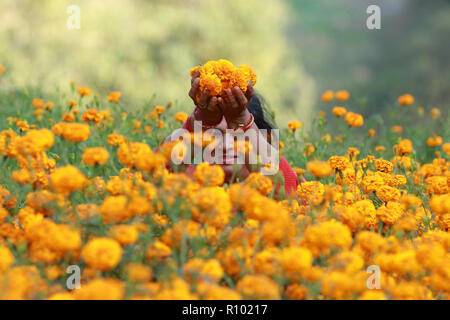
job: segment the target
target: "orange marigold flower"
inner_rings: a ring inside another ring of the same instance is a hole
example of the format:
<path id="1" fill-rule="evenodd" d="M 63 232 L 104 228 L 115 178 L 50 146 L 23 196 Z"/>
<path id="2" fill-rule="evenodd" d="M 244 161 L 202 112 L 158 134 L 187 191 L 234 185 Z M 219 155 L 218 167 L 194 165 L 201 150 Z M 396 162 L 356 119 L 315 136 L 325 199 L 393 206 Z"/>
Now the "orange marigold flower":
<path id="1" fill-rule="evenodd" d="M 329 102 L 333 100 L 334 98 L 334 92 L 330 90 L 325 91 L 322 95 L 321 98 L 321 100 L 324 102 Z"/>
<path id="2" fill-rule="evenodd" d="M 441 114 L 440 109 L 436 108 L 432 108 L 430 112 L 431 117 L 434 119 L 440 118 L 439 117 Z"/>
<path id="3" fill-rule="evenodd" d="M 336 91 L 335 95 L 337 100 L 343 102 L 348 100 L 350 96 L 350 93 L 346 90 L 338 90 L 340 91 Z"/>
<path id="4" fill-rule="evenodd" d="M 356 113 L 350 112 L 348 112 L 345 117 L 345 120 L 349 126 L 356 127 L 361 127 L 364 123 L 364 119 L 362 115 Z"/>
<path id="5" fill-rule="evenodd" d="M 343 107 L 337 106 L 335 106 L 332 111 L 334 115 L 337 115 L 335 116 L 340 117 L 346 114 L 347 113 L 347 109 Z"/>
<path id="6" fill-rule="evenodd" d="M 84 174 L 77 168 L 72 165 L 67 165 L 67 166 L 56 168 L 50 176 L 51 185 L 54 190 L 61 193 L 65 194 L 69 194 L 84 187 L 88 181 Z"/>
<path id="7" fill-rule="evenodd" d="M 441 145 L 443 141 L 442 137 L 440 136 L 432 136 L 427 139 L 427 145 L 431 147 L 435 147 Z"/>
<path id="8" fill-rule="evenodd" d="M 177 113 L 176 113 L 174 117 L 177 122 L 183 123 L 188 119 L 189 115 L 187 113 L 183 112 L 179 112 Z"/>
<path id="9" fill-rule="evenodd" d="M 309 161 L 307 165 L 307 170 L 313 175 L 318 178 L 320 178 L 328 176 L 332 174 L 333 173 L 333 169 L 331 167 L 328 162 L 322 161 Z"/>
<path id="10" fill-rule="evenodd" d="M 333 156 L 329 158 L 328 162 L 331 168 L 333 169 L 342 171 L 343 170 L 351 165 L 349 160 L 347 157 L 341 156 Z"/>
<path id="11" fill-rule="evenodd" d="M 379 159 L 375 160 L 375 166 L 378 171 L 389 173 L 390 172 L 393 170 L 393 163 L 387 160 L 382 159 Z"/>
<path id="12" fill-rule="evenodd" d="M 44 107 L 44 100 L 39 98 L 34 98 L 32 101 L 32 106 L 35 108 L 40 108 Z"/>
<path id="13" fill-rule="evenodd" d="M 414 97 L 410 94 L 403 94 L 405 95 L 401 95 L 398 99 L 398 103 L 401 105 L 410 105 L 414 103 Z"/>
<path id="14" fill-rule="evenodd" d="M 77 92 L 82 96 L 89 96 L 91 92 L 91 90 L 89 88 L 80 86 L 80 87 L 77 88 Z"/>
<path id="15" fill-rule="evenodd" d="M 120 100 L 121 94 L 121 92 L 115 91 L 113 92 L 111 92 L 107 97 L 108 101 L 111 102 L 116 103 Z"/>
<path id="16" fill-rule="evenodd" d="M 294 120 L 293 121 L 289 121 L 288 124 L 289 129 L 293 130 L 291 131 L 296 131 L 296 130 L 301 128 L 302 127 L 302 123 L 300 121 Z"/>
<path id="17" fill-rule="evenodd" d="M 113 146 L 118 146 L 125 142 L 126 142 L 126 138 L 122 135 L 118 134 L 109 134 L 107 140 L 108 145 Z"/>
<path id="18" fill-rule="evenodd" d="M 192 76 L 199 68 L 200 78 L 200 92 L 206 89 L 209 91 L 209 95 L 212 96 L 222 95 L 226 89 L 238 87 L 245 93 L 249 82 L 252 81 L 253 85 L 255 85 L 257 81 L 257 76 L 248 65 L 242 65 L 238 68 L 234 66 L 231 62 L 224 59 L 221 59 L 217 61 L 208 61 L 202 66 L 191 69 Z"/>
<path id="19" fill-rule="evenodd" d="M 450 155 L 450 143 L 444 143 L 442 146 L 442 150 L 448 155 Z"/>
<path id="20" fill-rule="evenodd" d="M 89 148 L 84 151 L 82 155 L 82 159 L 85 164 L 90 165 L 100 165 L 106 163 L 109 157 L 109 155 L 106 149 L 102 147 L 95 147 L 93 148 Z"/>
<path id="21" fill-rule="evenodd" d="M 397 134 L 402 134 L 403 132 L 403 127 L 399 125 L 395 125 L 391 128 L 392 132 L 393 132 Z"/>
<path id="22" fill-rule="evenodd" d="M 410 154 L 413 150 L 413 145 L 410 139 L 401 139 L 399 143 L 395 146 L 397 150 L 397 154 L 401 156 L 408 154 Z"/>
<path id="23" fill-rule="evenodd" d="M 217 165 L 211 165 L 206 162 L 204 162 L 196 166 L 193 176 L 195 181 L 202 185 L 207 186 L 219 186 L 223 184 L 225 178 L 225 174 L 221 166 Z"/>
<path id="24" fill-rule="evenodd" d="M 369 129 L 368 132 L 369 137 L 373 137 L 375 135 L 376 131 L 373 129 Z"/>
<path id="25" fill-rule="evenodd" d="M 99 237 L 91 240 L 84 246 L 81 252 L 81 256 L 88 266 L 97 270 L 104 271 L 110 270 L 117 266 L 121 260 L 122 254 L 122 249 L 119 243 L 115 240 L 110 238 L 104 237 Z"/>

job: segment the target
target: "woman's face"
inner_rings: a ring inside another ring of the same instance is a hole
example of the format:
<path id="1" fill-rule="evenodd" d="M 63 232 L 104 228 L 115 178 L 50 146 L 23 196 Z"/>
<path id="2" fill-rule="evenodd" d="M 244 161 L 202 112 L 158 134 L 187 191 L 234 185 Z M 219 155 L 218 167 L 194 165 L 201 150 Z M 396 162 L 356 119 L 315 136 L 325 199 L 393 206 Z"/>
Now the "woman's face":
<path id="1" fill-rule="evenodd" d="M 223 141 L 223 164 L 219 164 L 225 172 L 225 182 L 232 182 L 231 179 L 236 182 L 236 179 L 243 180 L 247 178 L 250 172 L 245 164 L 237 164 L 237 153 L 234 147 L 234 140 L 229 134 L 227 139 L 226 131 L 228 127 L 225 117 L 222 117 L 222 121 L 220 123 L 216 128 L 222 132 Z M 234 177 L 232 176 L 234 172 Z"/>

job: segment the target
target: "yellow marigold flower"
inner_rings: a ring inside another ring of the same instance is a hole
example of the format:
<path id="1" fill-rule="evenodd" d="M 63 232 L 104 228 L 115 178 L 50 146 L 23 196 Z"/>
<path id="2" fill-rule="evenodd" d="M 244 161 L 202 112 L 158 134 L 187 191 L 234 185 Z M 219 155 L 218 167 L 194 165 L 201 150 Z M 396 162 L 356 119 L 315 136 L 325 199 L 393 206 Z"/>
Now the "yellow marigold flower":
<path id="1" fill-rule="evenodd" d="M 196 166 L 193 176 L 195 181 L 204 186 L 219 186 L 223 184 L 225 178 L 225 174 L 222 168 L 218 165 L 211 165 L 206 162 L 204 162 Z"/>
<path id="2" fill-rule="evenodd" d="M 177 122 L 183 123 L 188 119 L 189 115 L 187 113 L 183 112 L 179 112 L 177 113 L 176 113 L 174 117 Z"/>
<path id="3" fill-rule="evenodd" d="M 322 202 L 324 198 L 323 196 L 325 192 L 325 188 L 323 184 L 321 182 L 317 181 L 309 181 L 305 182 L 301 182 L 297 188 L 297 195 L 305 201 L 309 203 L 312 203 L 316 205 Z"/>
<path id="4" fill-rule="evenodd" d="M 287 298 L 291 300 L 302 300 L 307 298 L 308 294 L 308 289 L 306 286 L 295 283 L 294 284 L 290 284 L 286 289 L 285 293 Z"/>
<path id="5" fill-rule="evenodd" d="M 127 207 L 127 197 L 121 195 L 116 196 L 109 196 L 104 199 L 100 208 L 100 212 L 103 217 L 105 223 L 107 224 L 117 222 L 123 222 L 128 220 L 132 217 Z"/>
<path id="6" fill-rule="evenodd" d="M 171 248 L 162 242 L 158 240 L 156 240 L 156 241 L 152 243 L 147 247 L 146 253 L 146 257 L 150 262 L 154 259 L 159 260 L 165 259 L 171 256 L 172 252 Z"/>
<path id="7" fill-rule="evenodd" d="M 432 292 L 426 287 L 419 283 L 411 281 L 405 281 L 396 285 L 391 289 L 389 290 L 392 297 L 397 300 L 427 300 L 432 299 Z"/>
<path id="8" fill-rule="evenodd" d="M 405 211 L 403 205 L 399 203 L 395 202 L 389 202 L 385 205 L 383 205 L 378 208 L 376 213 L 377 217 L 387 225 L 391 225 L 395 223 L 403 215 Z"/>
<path id="9" fill-rule="evenodd" d="M 137 241 L 139 234 L 136 228 L 132 225 L 127 225 L 124 224 L 120 225 L 115 225 L 109 230 L 108 235 L 112 238 L 116 240 L 122 245 L 129 245 L 134 243 Z"/>
<path id="10" fill-rule="evenodd" d="M 351 274 L 353 274 L 361 270 L 364 266 L 364 259 L 361 257 L 360 252 L 355 251 L 343 251 L 338 253 L 332 257 L 329 261 L 330 265 L 333 270 L 337 270 L 345 272 Z"/>
<path id="11" fill-rule="evenodd" d="M 122 164 L 129 167 L 136 167 L 136 162 L 139 157 L 145 157 L 151 153 L 151 148 L 147 144 L 139 142 L 132 142 L 128 143 L 121 143 L 117 153 L 117 157 Z"/>
<path id="12" fill-rule="evenodd" d="M 241 300 L 242 298 L 240 294 L 230 288 L 221 286 L 214 283 L 208 282 L 200 282 L 197 286 L 197 291 L 203 299 L 208 300 Z"/>
<path id="13" fill-rule="evenodd" d="M 358 300 L 387 300 L 387 298 L 384 292 L 380 290 L 365 290 L 358 298 Z"/>
<path id="14" fill-rule="evenodd" d="M 347 112 L 349 113 L 346 113 L 345 120 L 349 126 L 354 127 L 361 127 L 364 123 L 364 119 L 362 115 L 355 113 L 351 112 Z"/>
<path id="15" fill-rule="evenodd" d="M 410 105 L 414 103 L 414 97 L 410 94 L 403 94 L 405 95 L 401 95 L 398 99 L 398 103 L 401 105 Z"/>
<path id="16" fill-rule="evenodd" d="M 369 231 L 362 231 L 356 234 L 356 241 L 359 246 L 368 252 L 376 252 L 382 250 L 386 244 L 386 238 L 377 233 Z"/>
<path id="17" fill-rule="evenodd" d="M 69 107 L 72 108 L 76 107 L 77 105 L 77 101 L 72 99 L 73 100 L 69 100 L 68 103 Z"/>
<path id="18" fill-rule="evenodd" d="M 329 158 L 328 162 L 330 166 L 332 169 L 341 171 L 350 166 L 351 166 L 350 162 L 348 158 L 349 157 L 339 156 L 333 156 Z"/>
<path id="19" fill-rule="evenodd" d="M 2 66 L 0 63 L 0 75 L 1 75 L 5 72 L 5 68 L 3 64 Z"/>
<path id="20" fill-rule="evenodd" d="M 199 66 L 191 69 L 192 76 L 200 68 L 200 92 L 206 89 L 209 91 L 209 95 L 212 96 L 222 95 L 225 90 L 237 86 L 245 93 L 250 80 L 255 85 L 257 81 L 257 76 L 248 65 L 242 65 L 238 68 L 234 66 L 231 62 L 224 59 L 221 59 L 217 61 L 208 61 L 203 66 Z"/>
<path id="21" fill-rule="evenodd" d="M 245 184 L 250 187 L 257 190 L 263 195 L 268 195 L 271 191 L 272 193 L 273 184 L 272 180 L 268 177 L 258 172 L 254 172 L 249 175 L 245 181 Z"/>
<path id="22" fill-rule="evenodd" d="M 431 117 L 434 119 L 440 118 L 439 117 L 441 114 L 440 109 L 436 108 L 432 108 L 430 112 Z"/>
<path id="23" fill-rule="evenodd" d="M 337 248 L 342 250 L 347 249 L 351 246 L 352 240 L 350 229 L 345 225 L 333 219 L 310 227 L 306 230 L 303 241 L 307 248 L 310 249 L 314 256 L 318 256 L 321 254 L 329 255 L 331 249 Z"/>
<path id="24" fill-rule="evenodd" d="M 90 134 L 90 129 L 88 125 L 80 123 L 68 123 L 60 122 L 55 124 L 52 128 L 53 134 L 61 136 L 68 141 L 77 142 L 81 142 L 85 141 L 89 138 Z"/>
<path id="25" fill-rule="evenodd" d="M 328 176 L 332 174 L 333 173 L 333 169 L 331 167 L 328 162 L 320 161 L 309 161 L 307 165 L 307 170 L 313 175 L 318 178 L 320 178 Z"/>
<path id="26" fill-rule="evenodd" d="M 39 98 L 34 98 L 32 101 L 32 106 L 35 108 L 43 108 L 45 103 L 44 104 L 44 100 Z"/>
<path id="27" fill-rule="evenodd" d="M 107 140 L 108 145 L 113 146 L 118 146 L 125 142 L 126 142 L 126 138 L 123 136 L 119 134 L 109 134 Z"/>
<path id="28" fill-rule="evenodd" d="M 83 152 L 82 157 L 83 162 L 88 165 L 101 165 L 107 162 L 109 155 L 105 148 L 101 147 L 94 147 L 92 148 L 88 148 Z"/>
<path id="29" fill-rule="evenodd" d="M 381 158 L 375 160 L 375 166 L 377 170 L 382 172 L 389 173 L 393 170 L 393 163 L 387 160 L 381 159 Z"/>
<path id="30" fill-rule="evenodd" d="M 86 184 L 88 180 L 82 172 L 77 168 L 71 165 L 66 166 L 57 168 L 50 176 L 51 185 L 54 190 L 61 193 L 65 194 L 69 194 L 75 191 L 82 189 Z"/>
<path id="31" fill-rule="evenodd" d="M 410 139 L 401 139 L 399 143 L 395 146 L 397 150 L 397 154 L 401 156 L 409 154 L 413 151 L 413 145 Z"/>
<path id="32" fill-rule="evenodd" d="M 335 95 L 337 100 L 343 102 L 347 101 L 350 97 L 350 93 L 346 90 L 338 90 L 340 91 L 336 91 Z"/>
<path id="33" fill-rule="evenodd" d="M 433 195 L 429 202 L 429 204 L 434 214 L 439 215 L 443 215 L 449 213 L 450 213 L 450 196 L 449 194 L 445 194 L 443 195 Z"/>
<path id="34" fill-rule="evenodd" d="M 193 278 L 200 278 L 207 281 L 218 282 L 223 278 L 224 272 L 222 267 L 220 263 L 217 259 L 211 259 L 203 260 L 198 258 L 194 258 L 185 263 L 183 267 L 183 272 L 186 278 L 189 280 Z"/>
<path id="35" fill-rule="evenodd" d="M 104 237 L 99 237 L 91 240 L 84 246 L 81 252 L 81 256 L 88 266 L 97 270 L 104 271 L 110 270 L 116 267 L 119 263 L 121 259 L 122 255 L 122 249 L 119 243 L 115 240 L 110 238 Z"/>
<path id="36" fill-rule="evenodd" d="M 85 284 L 82 285 L 80 289 L 74 291 L 74 295 L 77 300 L 122 300 L 125 296 L 125 284 L 122 282 L 115 279 L 105 278 L 97 278 L 99 279 L 94 279 Z"/>
<path id="37" fill-rule="evenodd" d="M 395 125 L 391 128 L 392 132 L 393 132 L 397 134 L 402 134 L 403 132 L 403 127 L 399 125 Z"/>
<path id="38" fill-rule="evenodd" d="M 166 107 L 158 105 L 154 107 L 153 110 L 155 112 L 159 115 L 165 112 L 166 108 Z"/>
<path id="39" fill-rule="evenodd" d="M 449 187 L 448 182 L 446 177 L 442 176 L 433 176 L 426 178 L 425 183 L 426 181 L 427 188 L 427 192 L 430 194 L 444 194 L 448 193 L 450 188 Z"/>
<path id="40" fill-rule="evenodd" d="M 450 155 L 450 143 L 444 143 L 442 146 L 442 150 L 448 155 Z"/>
<path id="41" fill-rule="evenodd" d="M 335 116 L 340 117 L 346 114 L 347 113 L 347 109 L 343 107 L 337 106 L 335 106 L 332 111 L 334 115 L 337 115 Z"/>
<path id="42" fill-rule="evenodd" d="M 89 88 L 80 86 L 77 88 L 77 92 L 82 96 L 89 96 L 91 92 L 91 90 Z"/>
<path id="43" fill-rule="evenodd" d="M 239 280 L 236 286 L 236 290 L 242 295 L 244 299 L 260 299 L 275 300 L 280 299 L 280 294 L 278 285 L 272 280 L 268 277 L 263 275 L 246 275 Z"/>
<path id="44" fill-rule="evenodd" d="M 400 190 L 397 189 L 387 185 L 384 185 L 379 187 L 375 190 L 379 198 L 385 202 L 393 201 L 397 201 L 400 197 L 401 195 Z"/>
<path id="45" fill-rule="evenodd" d="M 100 112 L 96 109 L 87 109 L 82 115 L 81 120 L 86 123 L 89 124 L 90 124 L 91 121 L 97 125 L 98 125 L 103 118 Z"/>
<path id="46" fill-rule="evenodd" d="M 431 147 L 435 147 L 441 145 L 443 141 L 442 137 L 440 136 L 432 136 L 427 139 L 427 145 Z"/>
<path id="47" fill-rule="evenodd" d="M 76 118 L 73 112 L 67 112 L 69 113 L 65 113 L 62 115 L 62 119 L 66 122 L 71 122 L 75 121 Z"/>
<path id="48" fill-rule="evenodd" d="M 297 247 L 287 247 L 282 250 L 280 260 L 281 265 L 288 279 L 295 281 L 299 280 L 301 275 L 303 274 L 311 268 L 313 258 L 311 252 L 307 248 Z"/>
<path id="49" fill-rule="evenodd" d="M 227 192 L 223 188 L 217 187 L 207 187 L 200 190 L 195 197 L 193 201 L 192 214 L 192 219 L 201 223 L 207 223 L 207 224 L 218 228 L 222 228 L 228 223 L 231 218 L 231 203 Z"/>
<path id="50" fill-rule="evenodd" d="M 22 132 L 27 131 L 30 127 L 27 121 L 22 121 L 20 120 L 15 123 L 18 128 L 20 128 L 20 129 Z"/>
<path id="51" fill-rule="evenodd" d="M 297 129 L 301 129 L 302 127 L 302 123 L 300 121 L 294 120 L 293 121 L 289 121 L 288 124 L 288 128 L 292 130 L 292 131 L 296 131 Z"/>
<path id="52" fill-rule="evenodd" d="M 328 102 L 329 102 L 334 99 L 334 92 L 330 90 L 325 91 L 322 95 L 321 98 L 322 101 L 327 103 Z"/>
<path id="53" fill-rule="evenodd" d="M 162 171 L 165 167 L 167 161 L 163 154 L 157 153 L 155 153 L 150 151 L 149 153 L 136 155 L 135 164 L 136 168 L 137 168 L 144 171 L 151 172 L 162 172 Z M 122 146 L 125 145 L 124 143 Z"/>
<path id="54" fill-rule="evenodd" d="M 0 242 L 0 275 L 1 275 L 14 263 L 14 259 L 15 260 L 13 255 L 8 247 L 3 245 Z"/>
<path id="55" fill-rule="evenodd" d="M 133 282 L 145 282 L 150 281 L 153 275 L 151 270 L 147 265 L 140 263 L 131 262 L 126 265 L 125 269 L 129 280 Z"/>
<path id="56" fill-rule="evenodd" d="M 111 102 L 116 103 L 120 100 L 121 94 L 121 92 L 115 91 L 113 92 L 111 92 L 107 97 L 108 101 Z"/>
<path id="57" fill-rule="evenodd" d="M 394 185 L 395 187 L 400 186 L 407 184 L 407 180 L 405 176 L 401 175 L 395 175 L 394 178 Z"/>
<path id="58" fill-rule="evenodd" d="M 367 288 L 366 284 L 367 274 L 363 272 L 353 275 L 338 271 L 333 271 L 329 273 L 326 273 L 322 279 L 321 284 L 321 290 L 324 296 L 328 298 L 339 300 L 346 299 L 351 299 L 355 295 L 361 292 Z"/>

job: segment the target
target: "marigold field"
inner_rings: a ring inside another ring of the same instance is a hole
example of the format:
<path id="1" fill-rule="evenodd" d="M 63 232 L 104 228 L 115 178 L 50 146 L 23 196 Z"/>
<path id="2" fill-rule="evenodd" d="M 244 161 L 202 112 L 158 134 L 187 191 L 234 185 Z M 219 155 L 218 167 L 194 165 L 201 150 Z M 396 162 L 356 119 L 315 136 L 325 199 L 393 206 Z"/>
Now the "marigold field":
<path id="1" fill-rule="evenodd" d="M 174 143 L 165 144 L 155 152 L 162 140 L 188 118 L 172 101 L 161 105 L 146 105 L 132 110 L 120 100 L 126 92 L 113 92 L 106 96 L 95 94 L 95 90 L 72 83 L 71 87 L 48 98 L 43 94 L 20 89 L 7 91 L 0 88 L 0 299 L 450 299 L 450 146 L 447 110 L 429 107 L 409 94 L 401 95 L 385 113 L 366 116 L 358 113 L 358 105 L 348 91 L 326 91 L 321 98 L 322 109 L 308 132 L 303 130 L 302 119 L 294 120 L 281 129 L 280 151 L 295 169 L 301 182 L 295 196 L 288 197 L 273 190 L 281 177 L 253 174 L 245 181 L 225 186 L 220 166 L 199 165 L 191 179 L 182 172 L 168 172 L 166 167 Z M 69 290 L 66 284 L 73 264 L 81 269 L 81 288 Z M 379 290 L 370 285 L 368 266 L 380 267 Z M 8 76 L 8 70 L 2 69 L 0 79 Z"/>

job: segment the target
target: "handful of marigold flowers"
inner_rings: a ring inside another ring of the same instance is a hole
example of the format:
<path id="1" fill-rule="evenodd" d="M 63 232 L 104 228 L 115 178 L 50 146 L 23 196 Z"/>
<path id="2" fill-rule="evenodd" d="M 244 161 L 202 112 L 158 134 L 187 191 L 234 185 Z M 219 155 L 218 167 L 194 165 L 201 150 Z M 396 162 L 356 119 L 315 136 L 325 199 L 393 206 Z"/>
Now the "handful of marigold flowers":
<path id="1" fill-rule="evenodd" d="M 239 67 L 235 67 L 230 61 L 223 59 L 216 61 L 208 61 L 202 66 L 197 66 L 191 69 L 190 73 L 193 77 L 199 69 L 200 81 L 200 88 L 199 93 L 208 88 L 210 96 L 219 96 L 224 94 L 225 90 L 237 86 L 245 93 L 249 82 L 251 80 L 253 85 L 255 85 L 257 81 L 257 76 L 248 65 L 242 65 Z"/>

